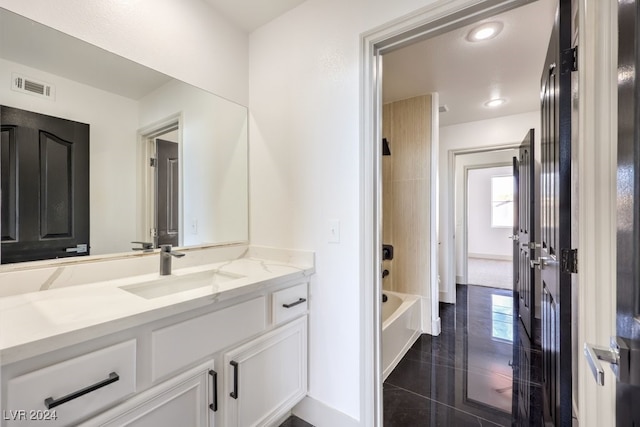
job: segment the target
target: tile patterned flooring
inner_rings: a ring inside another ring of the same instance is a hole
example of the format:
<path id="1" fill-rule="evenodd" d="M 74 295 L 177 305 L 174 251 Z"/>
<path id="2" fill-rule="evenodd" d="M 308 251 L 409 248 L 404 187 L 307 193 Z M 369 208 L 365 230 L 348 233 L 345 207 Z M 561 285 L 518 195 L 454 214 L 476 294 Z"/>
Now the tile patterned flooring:
<path id="1" fill-rule="evenodd" d="M 434 426 L 542 426 L 541 352 L 539 348 L 531 344 L 513 308 L 512 291 L 478 286 L 458 285 L 457 305 L 441 304 L 442 334 L 437 337 L 422 335 L 385 381 L 383 391 L 385 427 Z"/>
<path id="2" fill-rule="evenodd" d="M 476 426 L 542 426 L 541 352 L 539 346 L 530 343 L 513 307 L 512 291 L 480 286 L 458 285 L 456 305 L 440 303 L 442 334 L 436 337 L 425 334 L 420 337 L 386 380 L 383 387 L 384 427 L 418 427 L 440 426 L 453 427 Z M 293 415 L 279 427 L 314 427 L 301 419 Z"/>
<path id="3" fill-rule="evenodd" d="M 292 415 L 288 418 L 278 427 L 315 427 L 298 417 L 294 415 Z"/>

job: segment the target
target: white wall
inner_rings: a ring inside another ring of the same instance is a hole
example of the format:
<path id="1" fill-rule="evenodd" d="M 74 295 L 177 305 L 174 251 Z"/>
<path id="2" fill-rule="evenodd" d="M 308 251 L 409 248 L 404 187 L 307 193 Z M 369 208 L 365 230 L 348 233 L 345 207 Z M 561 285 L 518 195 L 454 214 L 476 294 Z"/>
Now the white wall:
<path id="1" fill-rule="evenodd" d="M 135 137 L 138 126 L 138 105 L 136 101 L 15 63 L 0 59 L 0 83 L 0 98 L 3 105 L 90 124 L 90 205 L 97 208 L 90 209 L 90 237 L 91 255 L 128 251 L 131 247 L 130 241 L 135 240 L 136 203 L 135 198 Z M 53 84 L 56 88 L 56 100 L 50 100 L 10 90 L 11 72 L 17 72 Z M 113 172 L 117 164 L 117 173 Z"/>
<path id="2" fill-rule="evenodd" d="M 176 78 L 210 91 L 244 105 L 248 105 L 248 35 L 228 22 L 203 0 L 147 0 L 125 1 L 43 0 L 0 0 L 0 6 L 81 39 Z"/>
<path id="3" fill-rule="evenodd" d="M 310 396 L 356 419 L 360 418 L 360 267 L 359 248 L 361 235 L 360 194 L 360 61 L 361 37 L 363 33 L 432 2 L 427 0 L 310 0 L 252 33 L 250 40 L 251 182 L 251 243 L 316 250 L 317 272 L 311 286 L 310 311 Z M 328 222 L 331 218 L 340 220 L 340 244 L 328 243 Z"/>
<path id="4" fill-rule="evenodd" d="M 517 145 L 522 141 L 529 129 L 534 128 L 537 136 L 540 128 L 540 114 L 537 110 L 533 112 L 443 127 L 440 128 L 439 191 L 439 232 L 440 250 L 439 254 L 440 290 L 440 300 L 446 302 L 455 302 L 456 259 L 455 242 L 456 226 L 455 222 L 453 185 L 455 173 L 453 152 L 463 152 L 504 145 Z M 539 140 L 536 144 L 536 158 L 539 158 Z"/>
<path id="5" fill-rule="evenodd" d="M 468 201 L 467 207 L 468 217 L 468 255 L 482 258 L 505 259 L 511 260 L 513 255 L 513 243 L 509 238 L 513 233 L 513 229 L 509 227 L 492 227 L 491 178 L 497 176 L 512 175 L 513 169 L 512 165 L 503 167 L 475 169 L 468 170 L 468 189 L 467 193 Z"/>

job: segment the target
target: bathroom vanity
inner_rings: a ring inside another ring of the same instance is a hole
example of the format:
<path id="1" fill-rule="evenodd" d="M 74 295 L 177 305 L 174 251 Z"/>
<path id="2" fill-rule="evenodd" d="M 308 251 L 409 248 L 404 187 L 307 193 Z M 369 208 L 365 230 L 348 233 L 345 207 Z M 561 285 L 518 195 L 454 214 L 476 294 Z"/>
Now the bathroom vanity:
<path id="1" fill-rule="evenodd" d="M 307 394 L 307 325 L 310 276 L 314 273 L 314 254 L 239 246 L 231 251 L 242 255 L 224 261 L 225 255 L 204 256 L 196 250 L 189 251 L 185 259 L 219 259 L 215 262 L 186 266 L 177 261 L 172 276 L 161 276 L 153 272 L 70 286 L 62 282 L 44 291 L 26 293 L 0 298 L 1 426 L 33 425 L 37 422 L 52 426 L 78 425 L 135 426 L 214 426 L 274 425 L 283 420 L 294 405 Z M 124 260 L 103 260 L 94 270 L 108 270 L 103 263 L 138 262 L 141 266 L 159 259 L 157 253 Z M 61 273 L 57 266 L 58 278 L 70 278 L 73 274 Z M 215 253 L 226 248 L 209 248 Z"/>
<path id="2" fill-rule="evenodd" d="M 3 104 L 30 116 L 35 113 L 62 120 L 72 120 L 89 125 L 88 178 L 81 179 L 87 189 L 89 234 L 49 255 L 9 259 L 10 250 L 28 231 L 37 235 L 38 246 L 53 234 L 70 235 L 69 230 L 50 230 L 36 225 L 21 233 L 3 233 L 0 275 L 0 427 L 44 424 L 48 426 L 234 426 L 278 424 L 307 392 L 307 324 L 310 277 L 314 272 L 313 253 L 249 246 L 248 108 L 143 66 L 0 7 L 0 38 L 14 41 L 0 45 L 0 79 L 13 84 L 0 87 Z M 186 256 L 174 260 L 170 276 L 159 275 L 159 253 L 131 252 L 131 240 L 140 241 L 146 249 L 162 244 L 163 226 L 171 231 L 172 241 Z M 2 204 L 15 215 L 7 217 L 17 224 L 28 216 L 15 185 L 24 167 L 12 167 L 3 175 Z M 74 196 L 51 201 L 69 216 L 77 215 L 68 205 Z M 3 144 L 13 148 L 9 123 L 3 114 Z M 16 150 L 8 149 L 2 152 L 3 164 L 15 165 Z M 170 143 L 177 153 L 161 157 L 160 140 Z M 48 185 L 29 192 L 43 200 L 50 197 Z M 62 61 L 50 61 L 43 51 L 68 53 Z M 50 179 L 65 191 L 70 187 L 54 172 Z M 31 204 L 32 215 L 54 211 Z M 66 166 L 70 150 L 55 158 Z M 170 212 L 170 220 L 161 221 L 158 212 Z M 71 254 L 87 259 L 52 259 Z"/>

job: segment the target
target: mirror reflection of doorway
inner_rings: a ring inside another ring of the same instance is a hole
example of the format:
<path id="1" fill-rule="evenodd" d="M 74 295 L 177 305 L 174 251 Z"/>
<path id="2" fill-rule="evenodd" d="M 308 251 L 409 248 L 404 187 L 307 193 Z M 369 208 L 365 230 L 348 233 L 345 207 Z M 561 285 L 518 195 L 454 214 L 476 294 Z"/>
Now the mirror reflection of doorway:
<path id="1" fill-rule="evenodd" d="M 155 142 L 156 148 L 155 167 L 156 187 L 156 221 L 157 239 L 154 243 L 156 248 L 160 245 L 170 244 L 173 246 L 179 246 L 179 191 L 180 187 L 179 158 L 179 154 L 178 143 L 165 139 L 156 138 Z M 170 135 L 162 135 L 166 138 Z"/>
<path id="2" fill-rule="evenodd" d="M 180 118 L 173 118 L 165 121 L 141 134 L 143 143 L 144 183 L 141 189 L 145 199 L 143 233 L 137 240 L 152 242 L 155 248 L 165 244 L 176 246 L 182 246 L 182 205 L 181 201 L 182 193 L 181 137 Z"/>

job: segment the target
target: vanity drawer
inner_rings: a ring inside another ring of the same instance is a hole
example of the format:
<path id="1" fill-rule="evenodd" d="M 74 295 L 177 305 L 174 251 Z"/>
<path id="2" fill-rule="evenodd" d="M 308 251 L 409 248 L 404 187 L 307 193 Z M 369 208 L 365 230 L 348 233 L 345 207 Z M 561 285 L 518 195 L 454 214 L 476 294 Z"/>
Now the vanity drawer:
<path id="1" fill-rule="evenodd" d="M 152 379 L 155 381 L 204 358 L 226 347 L 262 332 L 266 327 L 266 298 L 262 296 L 257 298 L 163 328 L 152 332 Z"/>
<path id="2" fill-rule="evenodd" d="M 278 324 L 306 313 L 308 308 L 308 287 L 306 282 L 298 285 L 278 291 L 273 293 L 272 298 L 272 309 L 273 323 Z"/>
<path id="3" fill-rule="evenodd" d="M 90 353 L 11 379 L 7 383 L 7 406 L 4 411 L 3 419 L 6 426 L 32 425 L 42 423 L 48 426 L 60 426 L 73 424 L 78 420 L 106 407 L 136 391 L 136 340 L 131 340 Z"/>

